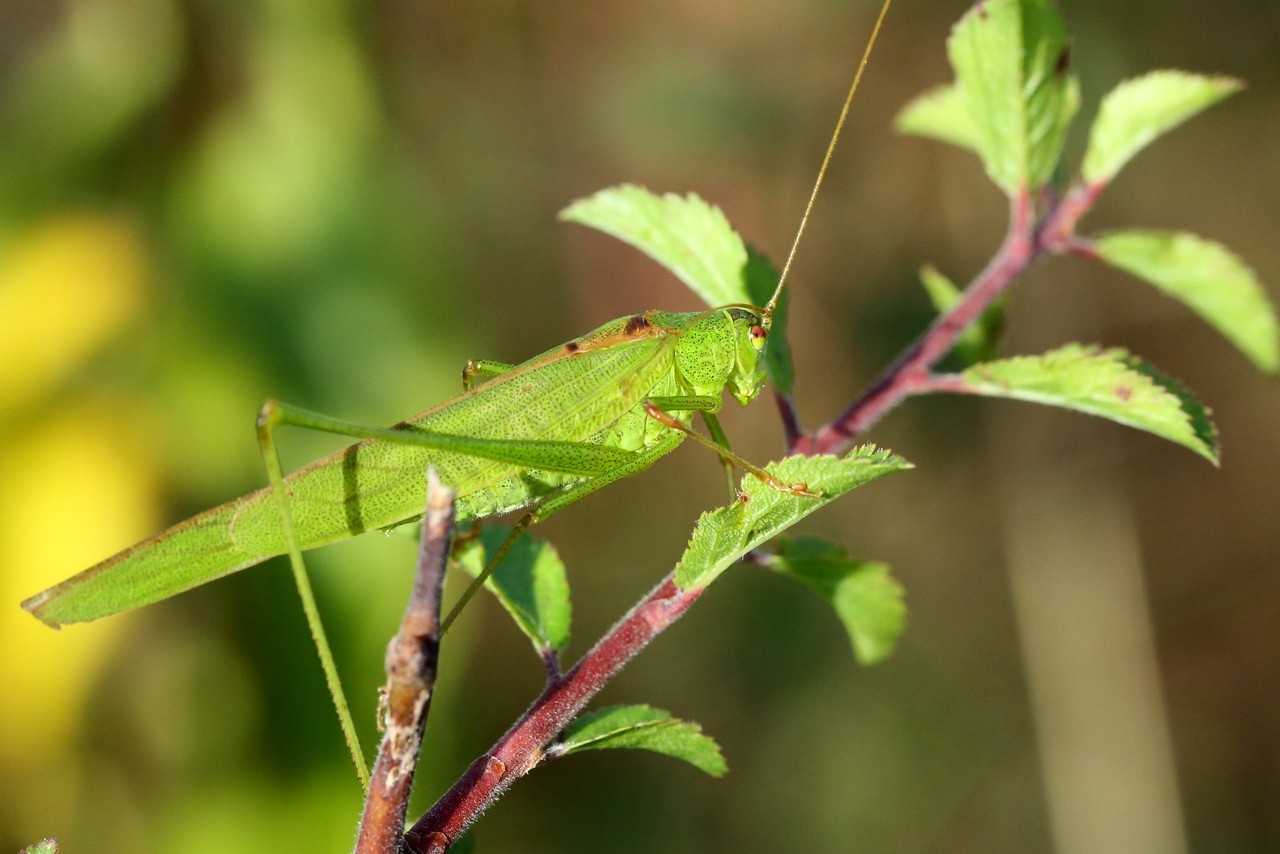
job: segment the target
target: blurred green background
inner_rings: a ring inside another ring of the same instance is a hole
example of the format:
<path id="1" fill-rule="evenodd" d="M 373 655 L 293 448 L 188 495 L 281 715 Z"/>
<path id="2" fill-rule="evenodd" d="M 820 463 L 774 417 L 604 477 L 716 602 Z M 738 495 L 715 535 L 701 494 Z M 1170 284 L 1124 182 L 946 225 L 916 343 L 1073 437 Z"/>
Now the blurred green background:
<path id="1" fill-rule="evenodd" d="M 263 484 L 252 419 L 268 395 L 367 423 L 390 423 L 455 393 L 468 356 L 517 361 L 622 314 L 648 308 L 693 309 L 694 298 L 634 251 L 554 219 L 568 201 L 623 180 L 716 201 L 748 239 L 782 261 L 877 3 L 834 0 L 624 3 L 87 0 L 7 3 L 0 14 L 0 600 L 0 849 L 56 834 L 70 851 L 275 851 L 349 848 L 361 801 L 284 564 L 277 561 L 135 614 L 53 633 L 18 610 L 19 600 L 173 521 Z M 1213 409 L 1224 438 L 1221 471 L 1171 444 L 1081 416 L 1016 404 L 943 399 L 909 402 L 869 436 L 914 460 L 919 470 L 871 486 L 807 523 L 860 555 L 890 561 L 909 592 L 910 626 L 896 656 L 872 670 L 856 667 L 835 617 L 800 587 L 747 567 L 731 573 L 601 695 L 601 702 L 650 702 L 702 723 L 724 746 L 732 773 L 719 782 L 661 756 L 601 752 L 537 770 L 478 825 L 481 851 L 1274 851 L 1280 848 L 1280 488 L 1280 390 L 1187 311 L 1123 276 L 1071 259 L 1039 266 L 1013 293 L 1006 351 L 1036 352 L 1073 339 L 1128 346 L 1189 383 Z M 792 330 L 802 415 L 811 426 L 831 416 L 930 319 L 915 270 L 927 260 L 964 282 L 988 259 L 1004 231 L 1004 203 L 970 155 L 892 133 L 892 116 L 913 94 L 950 78 L 942 41 L 966 3 L 900 1 L 892 11 L 795 270 Z M 1275 291 L 1280 273 L 1280 3 L 1082 0 L 1066 4 L 1087 114 L 1118 79 L 1163 66 L 1242 76 L 1251 88 L 1145 151 L 1106 194 L 1085 230 L 1132 225 L 1191 229 L 1235 248 Z M 592 497 L 542 527 L 570 564 L 578 653 L 673 564 L 696 514 L 722 499 L 718 461 L 690 443 L 647 474 Z M 540 663 L 493 602 L 474 604 L 446 641 L 415 803 L 424 809 L 538 692 Z M 312 558 L 320 600 L 368 741 L 384 648 L 404 604 L 414 554 L 410 537 L 370 535 Z M 737 448 L 758 461 L 777 453 L 781 436 L 766 402 L 726 419 Z M 294 432 L 284 439 L 293 466 L 342 443 Z"/>

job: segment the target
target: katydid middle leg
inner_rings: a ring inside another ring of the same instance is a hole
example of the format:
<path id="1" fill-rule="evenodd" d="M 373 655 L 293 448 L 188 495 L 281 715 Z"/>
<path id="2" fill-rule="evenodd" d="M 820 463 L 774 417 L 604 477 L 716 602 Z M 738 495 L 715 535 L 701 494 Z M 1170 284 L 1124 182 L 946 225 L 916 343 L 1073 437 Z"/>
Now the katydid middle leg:
<path id="1" fill-rule="evenodd" d="M 504 374 L 515 366 L 508 363 L 482 359 L 470 359 L 464 366 L 462 372 L 463 390 L 469 392 L 477 383 L 478 378 L 481 382 Z"/>

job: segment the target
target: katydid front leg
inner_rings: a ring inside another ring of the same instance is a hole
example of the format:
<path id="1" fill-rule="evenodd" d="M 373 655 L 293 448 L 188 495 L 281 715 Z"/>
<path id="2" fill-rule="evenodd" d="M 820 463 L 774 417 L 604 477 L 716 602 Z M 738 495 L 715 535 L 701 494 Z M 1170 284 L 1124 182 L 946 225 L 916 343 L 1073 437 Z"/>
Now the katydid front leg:
<path id="1" fill-rule="evenodd" d="M 714 413 L 720 411 L 720 398 L 691 396 L 687 397 L 658 397 L 646 399 L 642 404 L 648 415 L 671 429 L 679 431 L 714 451 L 722 458 L 741 468 L 774 489 L 794 496 L 817 498 L 822 496 L 812 492 L 805 483 L 787 484 L 761 468 L 749 462 L 728 448 L 701 434 L 672 415 L 670 411 L 697 411 L 714 420 Z"/>
<path id="2" fill-rule="evenodd" d="M 715 414 L 708 412 L 702 412 L 701 415 L 710 435 L 710 437 L 719 447 L 732 451 L 727 435 L 721 426 Z M 737 488 L 733 462 L 721 454 L 720 461 L 725 475 L 729 498 L 731 502 L 737 497 Z"/>

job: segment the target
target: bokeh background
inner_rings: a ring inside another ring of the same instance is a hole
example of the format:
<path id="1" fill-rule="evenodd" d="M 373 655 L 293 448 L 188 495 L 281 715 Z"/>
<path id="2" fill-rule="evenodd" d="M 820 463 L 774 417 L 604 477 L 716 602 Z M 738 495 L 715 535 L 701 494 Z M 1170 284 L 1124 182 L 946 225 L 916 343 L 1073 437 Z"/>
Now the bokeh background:
<path id="1" fill-rule="evenodd" d="M 263 483 L 252 419 L 268 395 L 368 423 L 390 423 L 455 393 L 468 356 L 517 361 L 628 311 L 695 307 L 694 298 L 637 252 L 554 218 L 570 200 L 623 180 L 705 196 L 775 260 L 784 256 L 876 4 L 869 0 L 597 2 L 342 2 L 338 0 L 7 0 L 0 5 L 0 849 L 57 834 L 70 852 L 341 850 L 349 846 L 361 801 L 284 564 L 275 562 L 133 614 L 53 633 L 17 609 L 19 600 L 169 523 Z M 869 437 L 910 457 L 919 469 L 873 485 L 806 523 L 861 555 L 891 562 L 908 591 L 911 624 L 896 656 L 871 670 L 857 667 L 833 615 L 801 588 L 748 567 L 731 573 L 604 692 L 600 703 L 650 702 L 702 723 L 724 746 L 732 772 L 719 782 L 661 756 L 600 752 L 536 771 L 479 824 L 481 851 L 1272 851 L 1280 849 L 1280 390 L 1187 311 L 1123 276 L 1070 259 L 1039 266 L 1013 293 L 1006 351 L 1035 353 L 1072 339 L 1128 346 L 1189 383 L 1214 410 L 1225 445 L 1221 471 L 1176 446 L 1082 416 L 1013 403 L 937 398 L 906 404 Z M 928 260 L 962 282 L 983 266 L 1004 231 L 1004 203 L 971 155 L 893 133 L 892 116 L 913 94 L 949 78 L 942 41 L 966 3 L 900 0 L 892 12 L 796 267 L 793 324 L 802 415 L 811 426 L 832 415 L 930 319 L 915 270 Z M 1114 81 L 1157 67 L 1241 75 L 1251 87 L 1140 155 L 1085 225 L 1192 229 L 1237 249 L 1275 293 L 1280 272 L 1280 4 L 1261 0 L 1066 2 L 1088 116 Z M 646 474 L 592 497 L 543 526 L 570 564 L 578 653 L 673 564 L 696 514 L 722 500 L 718 461 L 691 443 Z M 537 694 L 542 668 L 498 607 L 474 604 L 447 639 L 415 801 L 423 809 Z M 414 553 L 410 537 L 372 535 L 313 555 L 317 591 L 368 741 L 384 645 L 404 604 Z M 738 449 L 757 461 L 778 453 L 781 432 L 766 402 L 727 419 Z M 342 443 L 295 432 L 286 437 L 286 462 L 295 465 Z"/>

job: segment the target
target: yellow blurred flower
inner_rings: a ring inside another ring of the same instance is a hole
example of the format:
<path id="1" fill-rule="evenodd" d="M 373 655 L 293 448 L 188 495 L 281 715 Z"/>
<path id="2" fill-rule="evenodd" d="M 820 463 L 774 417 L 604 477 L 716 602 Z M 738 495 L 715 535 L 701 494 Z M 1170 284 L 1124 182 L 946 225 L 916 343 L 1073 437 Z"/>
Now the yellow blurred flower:
<path id="1" fill-rule="evenodd" d="M 13 770 L 51 761 L 73 744 L 87 693 L 125 623 L 118 619 L 57 632 L 48 629 L 16 607 L 23 598 L 88 566 L 153 530 L 160 512 L 154 465 L 137 424 L 136 407 L 104 390 L 95 390 L 93 400 L 76 399 L 48 414 L 37 409 L 72 373 L 136 317 L 144 301 L 148 265 L 136 230 L 122 217 L 99 213 L 63 214 L 14 234 L 0 256 L 0 430 L 3 434 L 4 464 L 0 469 L 0 683 L 6 687 L 0 707 L 0 765 Z"/>
<path id="2" fill-rule="evenodd" d="M 8 442 L 5 466 L 0 467 L 0 598 L 0 684 L 6 686 L 6 700 L 0 704 L 0 761 L 21 765 L 40 756 L 49 757 L 70 740 L 95 673 L 113 648 L 113 642 L 126 623 L 120 618 L 53 631 L 16 607 L 20 600 L 84 568 L 151 532 L 159 513 L 158 490 L 150 471 L 151 464 L 127 413 L 111 406 L 88 406 L 63 414 Z"/>
<path id="3" fill-rule="evenodd" d="M 0 418 L 12 415 L 56 386 L 80 363 L 133 319 L 141 305 L 147 274 L 146 258 L 138 234 L 125 220 L 103 214 L 66 214 L 18 233 L 0 257 Z"/>

